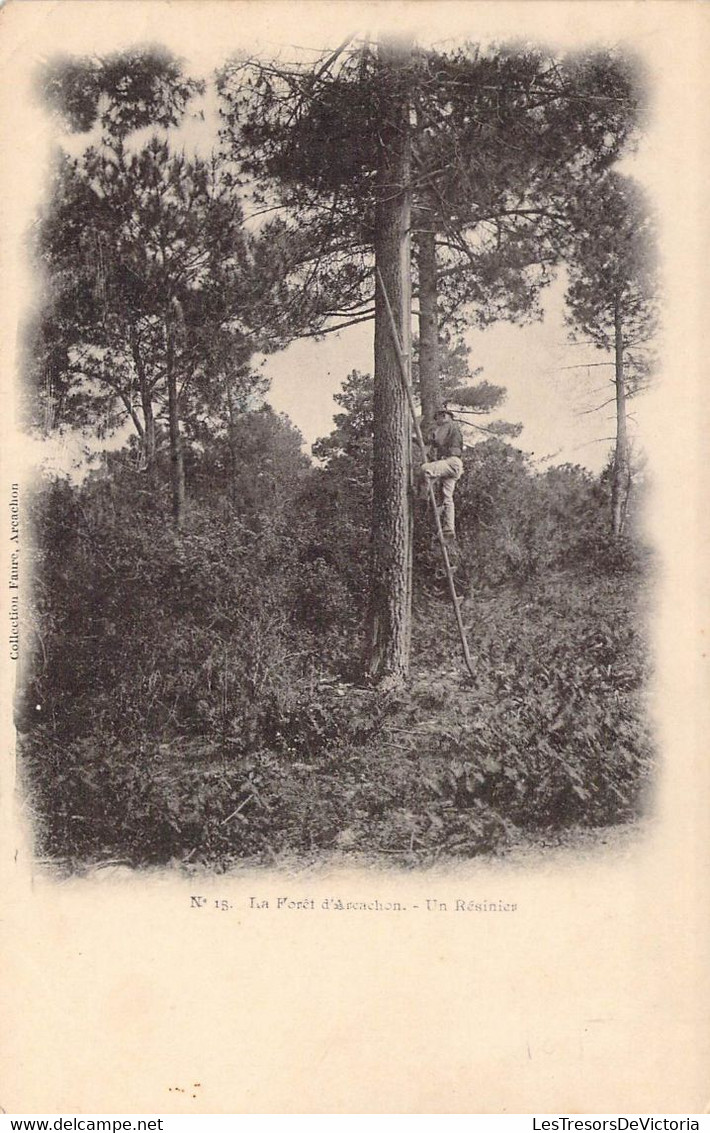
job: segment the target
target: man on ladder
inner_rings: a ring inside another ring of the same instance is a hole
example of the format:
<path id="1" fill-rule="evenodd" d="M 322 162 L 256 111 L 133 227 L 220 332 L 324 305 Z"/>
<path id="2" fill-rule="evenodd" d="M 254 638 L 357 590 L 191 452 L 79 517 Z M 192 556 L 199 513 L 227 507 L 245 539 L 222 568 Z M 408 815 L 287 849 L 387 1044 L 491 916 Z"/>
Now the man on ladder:
<path id="1" fill-rule="evenodd" d="M 440 409 L 434 414 L 435 426 L 430 437 L 430 453 L 434 459 L 421 465 L 421 471 L 427 481 L 439 481 L 441 485 L 442 503 L 440 514 L 442 518 L 442 531 L 447 541 L 452 543 L 455 539 L 455 516 L 454 493 L 455 487 L 463 472 L 462 456 L 463 452 L 463 439 L 460 427 L 454 420 L 451 411 L 447 409 Z"/>

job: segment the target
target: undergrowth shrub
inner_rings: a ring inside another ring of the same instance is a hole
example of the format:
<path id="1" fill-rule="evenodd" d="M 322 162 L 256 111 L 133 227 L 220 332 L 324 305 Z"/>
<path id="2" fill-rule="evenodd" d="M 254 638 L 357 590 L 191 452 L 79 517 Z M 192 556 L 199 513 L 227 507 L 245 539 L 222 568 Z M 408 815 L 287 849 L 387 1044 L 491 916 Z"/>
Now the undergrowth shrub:
<path id="1" fill-rule="evenodd" d="M 78 492 L 56 483 L 36 504 L 35 610 L 44 631 L 36 637 L 32 672 L 19 713 L 20 726 L 31 726 L 37 704 L 42 709 L 38 722 L 51 721 L 53 734 L 71 737 L 96 729 L 125 738 L 138 732 L 197 735 L 248 731 L 266 697 L 303 673 L 337 658 L 343 651 L 343 612 L 351 610 L 349 587 L 320 560 L 304 561 L 305 536 L 284 516 L 262 516 L 249 527 L 232 510 L 193 511 L 188 529 L 178 537 L 155 497 L 140 498 L 132 490 L 140 477 L 125 477 L 121 494 L 111 482 L 91 483 Z"/>
<path id="2" fill-rule="evenodd" d="M 443 853 L 468 855 L 491 851 L 531 833 L 626 821 L 640 812 L 653 764 L 653 741 L 642 710 L 647 667 L 638 628 L 626 615 L 634 590 L 629 580 L 621 587 L 609 579 L 571 586 L 564 576 L 543 587 L 513 588 L 477 599 L 470 645 L 479 676 L 473 687 L 464 678 L 442 604 L 433 598 L 427 617 L 418 619 L 414 640 L 418 665 L 409 688 L 386 695 L 311 676 L 274 688 L 261 702 L 250 745 L 238 734 L 157 742 L 108 739 L 95 733 L 66 743 L 40 728 L 24 740 L 25 768 L 33 783 L 40 845 L 48 855 L 80 860 L 119 855 L 135 863 L 189 860 L 225 865 L 245 857 L 270 862 L 280 855 L 328 851 L 390 854 L 411 862 Z M 434 639 L 443 649 L 433 660 L 428 655 Z"/>

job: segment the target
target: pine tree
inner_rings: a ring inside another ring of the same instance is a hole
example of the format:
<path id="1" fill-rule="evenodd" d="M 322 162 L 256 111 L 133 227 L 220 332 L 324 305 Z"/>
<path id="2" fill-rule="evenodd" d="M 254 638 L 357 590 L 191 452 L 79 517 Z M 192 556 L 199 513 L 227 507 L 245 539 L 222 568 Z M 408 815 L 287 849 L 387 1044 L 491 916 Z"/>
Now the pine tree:
<path id="1" fill-rule="evenodd" d="M 29 351 L 41 409 L 47 407 L 47 390 L 51 390 L 51 425 L 92 425 L 102 436 L 131 420 L 140 441 L 142 463 L 151 477 L 158 456 L 158 423 L 165 418 L 169 447 L 174 518 L 179 529 L 185 517 L 184 433 L 195 434 L 201 421 L 232 419 L 239 402 L 263 387 L 263 380 L 251 371 L 248 361 L 255 350 L 272 349 L 288 340 L 291 299 L 288 284 L 294 242 L 277 219 L 258 233 L 246 231 L 242 207 L 224 160 L 192 158 L 173 151 L 169 134 L 137 145 L 132 132 L 149 124 L 166 130 L 180 122 L 190 97 L 200 89 L 168 56 L 140 53 L 51 65 L 43 86 L 52 106 L 78 131 L 98 127 L 101 139 L 75 158 L 60 154 L 46 209 L 36 229 L 36 250 L 47 281 L 47 299 L 30 336 Z"/>
<path id="2" fill-rule="evenodd" d="M 658 292 L 654 217 L 642 189 L 633 180 L 611 170 L 596 184 L 574 198 L 571 206 L 575 217 L 576 237 L 569 265 L 568 318 L 576 333 L 613 355 L 616 433 L 612 474 L 611 526 L 615 537 L 623 534 L 631 484 L 631 472 L 627 420 L 627 399 L 647 387 L 654 368 L 654 341 L 658 320 Z"/>
<path id="3" fill-rule="evenodd" d="M 309 237 L 306 261 L 298 266 L 312 314 L 311 334 L 375 317 L 376 364 L 373 531 L 374 563 L 368 637 L 368 669 L 374 677 L 405 674 L 411 555 L 400 551 L 407 524 L 404 493 L 402 409 L 393 369 L 379 386 L 376 375 L 391 366 L 382 353 L 390 347 L 379 291 L 375 295 L 372 258 L 383 245 L 382 220 L 389 207 L 393 263 L 401 233 L 401 197 L 407 197 L 417 238 L 420 321 L 420 386 L 424 418 L 430 417 L 442 397 L 438 371 L 440 323 L 454 327 L 471 318 L 483 325 L 503 316 L 520 322 L 534 315 L 539 291 L 549 280 L 569 235 L 569 217 L 562 208 L 572 178 L 583 183 L 612 162 L 634 129 L 639 94 L 626 60 L 606 54 L 568 61 L 540 51 L 493 49 L 487 53 L 469 47 L 453 53 L 411 51 L 404 67 L 408 98 L 403 112 L 398 86 L 386 80 L 378 51 L 346 42 L 313 66 L 290 68 L 251 60 L 234 62 L 223 69 L 218 80 L 224 108 L 224 143 L 251 188 L 254 206 L 265 213 L 275 211 Z M 396 142 L 409 137 L 412 154 L 402 161 Z M 388 283 L 397 315 L 402 294 L 396 284 Z M 392 131 L 393 116 L 401 122 L 400 132 Z"/>

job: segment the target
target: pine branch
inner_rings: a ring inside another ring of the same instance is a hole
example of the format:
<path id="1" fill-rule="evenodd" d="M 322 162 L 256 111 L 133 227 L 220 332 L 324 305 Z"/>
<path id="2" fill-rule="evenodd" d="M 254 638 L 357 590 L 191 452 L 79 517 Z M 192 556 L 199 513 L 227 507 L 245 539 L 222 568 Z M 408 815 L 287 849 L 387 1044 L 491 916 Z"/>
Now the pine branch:
<path id="1" fill-rule="evenodd" d="M 596 412 L 610 404 L 613 404 L 617 398 L 613 397 L 607 400 L 599 405 L 587 410 L 580 411 L 574 414 L 577 416 L 589 415 Z"/>
<path id="2" fill-rule="evenodd" d="M 374 311 L 370 314 L 352 319 L 334 326 L 327 327 L 317 330 L 300 332 L 293 337 L 300 339 L 303 338 L 320 338 L 327 334 L 335 333 L 348 327 L 361 323 L 371 321 L 374 316 Z"/>

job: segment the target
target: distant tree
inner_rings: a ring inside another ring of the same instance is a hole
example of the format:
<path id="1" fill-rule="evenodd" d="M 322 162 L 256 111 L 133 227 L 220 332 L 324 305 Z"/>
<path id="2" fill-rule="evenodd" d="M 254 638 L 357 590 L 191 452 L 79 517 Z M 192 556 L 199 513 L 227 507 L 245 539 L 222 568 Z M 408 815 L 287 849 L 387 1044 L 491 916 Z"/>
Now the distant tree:
<path id="1" fill-rule="evenodd" d="M 252 406 L 254 397 L 265 390 L 264 379 L 248 365 L 253 351 L 273 349 L 288 338 L 286 261 L 292 253 L 291 240 L 277 220 L 258 233 L 245 231 L 241 206 L 227 169 L 219 158 L 189 160 L 183 153 L 173 153 L 168 135 L 137 145 L 132 132 L 146 125 L 166 129 L 178 124 L 188 102 L 201 85 L 183 77 L 179 65 L 165 55 L 130 53 L 110 58 L 52 63 L 44 73 L 43 89 L 51 105 L 75 130 L 99 129 L 101 141 L 74 159 L 60 153 L 47 206 L 36 230 L 36 249 L 46 275 L 46 302 L 29 336 L 28 350 L 38 392 L 38 407 L 46 425 L 92 425 L 103 436 L 130 420 L 140 440 L 143 466 L 151 472 L 156 462 L 158 422 L 164 418 L 169 443 L 174 517 L 179 528 L 185 513 L 184 433 L 193 436 Z"/>
<path id="2" fill-rule="evenodd" d="M 192 98 L 204 90 L 204 83 L 186 76 L 181 62 L 163 47 L 152 46 L 125 50 L 108 56 L 70 56 L 57 53 L 37 71 L 35 81 L 37 91 L 65 128 L 77 133 L 86 133 L 98 126 L 104 139 L 122 139 L 132 132 L 145 127 L 169 128 L 180 123 Z"/>
<path id="3" fill-rule="evenodd" d="M 329 461 L 336 457 L 345 456 L 354 460 L 369 473 L 371 469 L 373 428 L 373 380 L 370 374 L 365 374 L 354 369 L 344 380 L 341 391 L 333 396 L 335 401 L 343 411 L 334 415 L 334 428 L 329 435 L 318 439 L 312 447 L 313 454 L 318 460 Z"/>
<path id="4" fill-rule="evenodd" d="M 329 467 L 340 461 L 349 476 L 362 478 L 366 483 L 371 475 L 374 425 L 373 382 L 371 375 L 354 370 L 345 378 L 340 392 L 334 394 L 334 400 L 343 410 L 334 415 L 334 427 L 329 436 L 318 438 L 312 447 L 312 454 Z M 506 390 L 484 380 L 470 385 L 459 385 L 461 377 L 469 374 L 466 359 L 467 349 L 462 342 L 444 352 L 443 387 L 445 399 L 465 426 L 472 426 L 473 430 L 497 436 L 518 436 L 522 425 L 489 420 L 489 415 L 504 402 Z M 486 423 L 477 426 L 470 418 L 478 418 Z"/>
<path id="5" fill-rule="evenodd" d="M 175 518 L 179 527 L 184 517 L 185 487 L 180 416 L 195 390 L 195 380 L 213 361 L 203 343 L 209 331 L 232 336 L 243 345 L 244 336 L 235 315 L 246 292 L 243 279 L 247 248 L 239 203 L 220 186 L 219 173 L 210 163 L 172 155 L 168 143 L 155 138 L 134 154 L 118 143 L 110 150 L 90 147 L 81 159 L 62 159 L 49 209 L 38 235 L 38 249 L 50 283 L 43 328 L 45 339 L 63 339 L 69 367 L 63 374 L 64 414 L 75 421 L 99 417 L 118 424 L 117 405 L 130 418 L 142 442 L 145 466 L 152 467 L 156 453 L 156 415 L 166 411 L 170 447 Z"/>
<path id="6" fill-rule="evenodd" d="M 254 530 L 295 525 L 294 502 L 313 466 L 303 451 L 303 437 L 287 417 L 266 404 L 254 409 L 244 409 L 217 427 L 211 422 L 203 428 L 189 454 L 191 495 L 200 508 L 215 505 L 215 500 L 221 500 L 226 512 Z"/>
<path id="7" fill-rule="evenodd" d="M 658 281 L 657 277 L 655 219 L 641 187 L 631 179 L 611 170 L 596 184 L 573 198 L 572 207 L 577 232 L 569 265 L 568 319 L 575 332 L 614 356 L 613 400 L 616 410 L 616 434 L 611 487 L 612 530 L 615 536 L 623 534 L 632 477 L 627 424 L 627 399 L 646 388 L 655 367 L 654 340 L 658 324 Z"/>
<path id="8" fill-rule="evenodd" d="M 439 388 L 438 396 L 440 404 L 446 404 L 469 429 L 499 436 L 518 436 L 522 429 L 522 424 L 489 419 L 489 415 L 503 404 L 507 395 L 505 388 L 489 382 L 485 379 L 475 381 L 482 374 L 482 366 L 472 370 L 469 365 L 470 347 L 460 338 L 455 340 L 445 331 L 440 334 L 437 365 Z M 475 417 L 486 417 L 486 425 L 479 425 L 474 422 Z M 418 376 L 419 367 L 415 364 L 413 373 Z"/>

